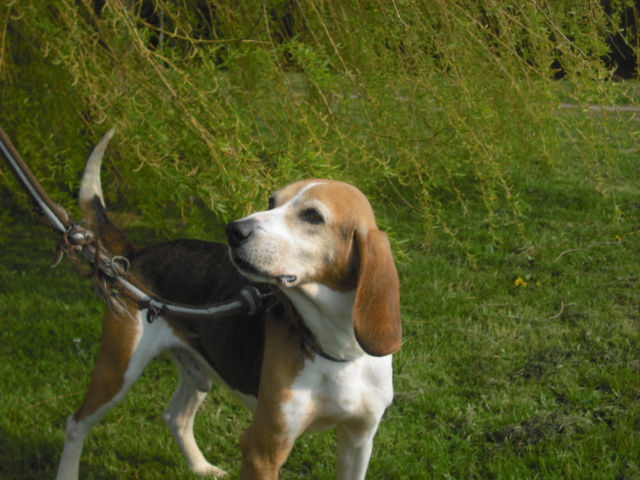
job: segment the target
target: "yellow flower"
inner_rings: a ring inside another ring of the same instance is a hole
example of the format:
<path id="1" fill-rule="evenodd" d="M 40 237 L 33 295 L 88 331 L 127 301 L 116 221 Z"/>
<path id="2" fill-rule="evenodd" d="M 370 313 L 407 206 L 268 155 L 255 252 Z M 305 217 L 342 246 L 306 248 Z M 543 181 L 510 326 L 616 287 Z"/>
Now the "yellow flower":
<path id="1" fill-rule="evenodd" d="M 529 284 L 527 282 L 520 277 L 518 277 L 515 281 L 515 286 L 520 287 L 525 287 Z"/>

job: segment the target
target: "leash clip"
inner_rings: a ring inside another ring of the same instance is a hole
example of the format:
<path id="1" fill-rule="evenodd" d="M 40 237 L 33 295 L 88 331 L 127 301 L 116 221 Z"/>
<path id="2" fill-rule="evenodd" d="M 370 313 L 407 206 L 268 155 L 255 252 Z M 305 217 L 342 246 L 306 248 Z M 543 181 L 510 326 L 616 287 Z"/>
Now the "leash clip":
<path id="1" fill-rule="evenodd" d="M 139 301 L 138 306 L 140 310 L 147 309 L 146 319 L 149 324 L 154 323 L 157 318 L 165 314 L 166 309 L 166 305 L 163 304 L 159 306 L 154 303 L 153 299 L 148 297 Z"/>
<path id="2" fill-rule="evenodd" d="M 75 247 L 82 247 L 91 244 L 95 240 L 95 236 L 93 231 L 74 223 L 67 230 L 64 234 L 64 241 L 69 244 Z"/>

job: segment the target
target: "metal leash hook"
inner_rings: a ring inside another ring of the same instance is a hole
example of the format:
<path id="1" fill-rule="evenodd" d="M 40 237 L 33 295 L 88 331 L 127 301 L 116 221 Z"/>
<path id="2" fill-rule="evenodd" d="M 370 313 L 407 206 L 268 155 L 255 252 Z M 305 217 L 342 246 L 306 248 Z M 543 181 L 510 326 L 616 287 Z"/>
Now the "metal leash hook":
<path id="1" fill-rule="evenodd" d="M 82 251 L 84 247 L 96 241 L 95 236 L 92 231 L 73 222 L 63 233 L 57 248 L 56 254 L 51 265 L 52 268 L 56 267 L 60 262 L 62 258 L 66 255 L 78 273 L 85 277 L 90 277 L 92 273 L 85 270 L 82 266 L 80 261 L 77 257 L 77 253 Z M 66 216 L 66 211 L 60 207 L 59 208 Z"/>
<path id="2" fill-rule="evenodd" d="M 114 255 L 110 260 L 109 266 L 113 272 L 115 277 L 125 277 L 127 274 L 130 267 L 130 261 L 126 257 L 119 255 Z"/>
<path id="3" fill-rule="evenodd" d="M 66 241 L 70 244 L 80 248 L 90 244 L 96 240 L 94 233 L 90 230 L 77 224 L 72 224 L 69 228 L 65 234 Z"/>

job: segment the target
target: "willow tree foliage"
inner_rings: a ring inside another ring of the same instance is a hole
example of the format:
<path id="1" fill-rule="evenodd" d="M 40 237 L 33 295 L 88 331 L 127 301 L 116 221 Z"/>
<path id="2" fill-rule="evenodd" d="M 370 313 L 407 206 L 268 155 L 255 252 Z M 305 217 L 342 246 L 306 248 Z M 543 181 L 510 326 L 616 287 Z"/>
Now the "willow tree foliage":
<path id="1" fill-rule="evenodd" d="M 357 184 L 377 202 L 393 205 L 424 222 L 425 232 L 435 225 L 447 227 L 443 212 L 452 205 L 470 215 L 483 215 L 490 229 L 522 222 L 521 206 L 509 172 L 518 167 L 544 174 L 572 147 L 584 159 L 586 171 L 601 180 L 603 194 L 607 195 L 607 167 L 615 155 L 616 130 L 639 136 L 632 116 L 623 112 L 639 103 L 635 80 L 619 81 L 621 51 L 633 62 L 638 50 L 637 15 L 633 2 L 619 0 L 601 1 L 427 0 L 421 1 L 249 0 L 241 2 L 222 0 L 11 0 L 0 5 L 0 122 L 53 196 L 66 205 L 71 204 L 87 154 L 105 131 L 114 125 L 118 133 L 109 149 L 105 174 L 108 200 L 124 203 L 160 228 L 169 216 L 185 218 L 189 233 L 202 234 L 211 218 L 227 219 L 266 204 L 267 193 L 290 180 L 312 176 L 340 179 Z M 3 184 L 17 189 L 3 168 Z"/>

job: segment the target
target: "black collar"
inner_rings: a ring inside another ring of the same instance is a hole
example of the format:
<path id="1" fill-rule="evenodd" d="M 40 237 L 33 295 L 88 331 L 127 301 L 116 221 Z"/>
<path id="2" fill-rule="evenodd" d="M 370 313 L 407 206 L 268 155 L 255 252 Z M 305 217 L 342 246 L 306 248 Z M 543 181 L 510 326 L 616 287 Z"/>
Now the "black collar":
<path id="1" fill-rule="evenodd" d="M 306 335 L 303 335 L 303 338 L 308 347 L 315 353 L 321 357 L 325 359 L 333 362 L 342 363 L 348 363 L 352 361 L 352 360 L 333 357 L 316 346 L 316 342 L 309 340 Z"/>
<path id="2" fill-rule="evenodd" d="M 284 315 L 292 325 L 296 326 L 299 330 L 304 344 L 313 352 L 319 356 L 327 360 L 338 363 L 348 363 L 353 360 L 337 358 L 331 355 L 322 350 L 312 331 L 307 327 L 289 299 L 278 287 L 271 286 L 273 294 L 272 304 L 267 307 L 268 311 L 279 305 L 284 311 Z"/>

